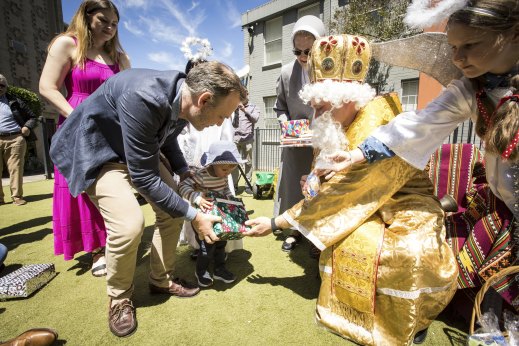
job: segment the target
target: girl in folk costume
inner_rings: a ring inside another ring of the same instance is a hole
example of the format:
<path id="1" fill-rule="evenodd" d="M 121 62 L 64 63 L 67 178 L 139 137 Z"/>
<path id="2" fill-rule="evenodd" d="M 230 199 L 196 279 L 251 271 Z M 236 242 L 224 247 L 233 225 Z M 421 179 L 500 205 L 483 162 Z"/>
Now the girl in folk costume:
<path id="1" fill-rule="evenodd" d="M 358 148 L 348 153 L 343 152 L 333 156 L 338 163 L 336 170 L 347 169 L 351 164 L 366 160 L 371 163 L 396 155 L 417 168 L 423 169 L 430 156 L 460 123 L 470 118 L 475 122 L 477 133 L 484 142 L 484 158 L 487 182 L 475 185 L 469 193 L 468 209 L 462 213 L 454 214 L 447 218 L 447 237 L 455 254 L 459 269 L 458 288 L 472 288 L 481 286 L 492 274 L 512 264 L 517 264 L 517 236 L 519 232 L 519 87 L 519 0 L 490 0 L 454 1 L 442 1 L 431 9 L 424 8 L 429 1 L 416 1 L 411 5 L 406 18 L 411 26 L 428 26 L 447 17 L 447 39 L 452 48 L 452 62 L 464 74 L 460 79 L 452 81 L 442 93 L 421 111 L 403 113 L 387 125 L 379 128 Z M 492 287 L 509 303 L 519 310 L 519 285 L 514 276 L 501 280 Z"/>
<path id="2" fill-rule="evenodd" d="M 455 293 L 457 270 L 453 255 L 446 242 L 443 213 L 427 176 L 398 157 L 372 164 L 359 164 L 347 172 L 340 172 L 322 184 L 318 194 L 300 202 L 276 218 L 261 217 L 247 222 L 253 228 L 246 235 L 261 236 L 279 228 L 295 228 L 321 250 L 320 267 L 322 282 L 317 303 L 316 318 L 320 324 L 335 333 L 363 345 L 409 345 L 414 341 L 422 338 L 431 322 L 446 306 Z M 341 35 L 317 39 L 313 46 L 310 57 L 311 83 L 301 90 L 301 98 L 315 109 L 313 124 L 313 146 L 321 149 L 315 161 L 316 166 L 326 165 L 327 148 L 338 145 L 344 150 L 356 148 L 376 127 L 386 124 L 402 110 L 397 96 L 393 94 L 375 97 L 375 91 L 363 81 L 369 67 L 370 45 L 361 36 Z"/>
<path id="3" fill-rule="evenodd" d="M 51 42 L 40 80 L 40 93 L 60 112 L 58 127 L 64 122 L 70 113 L 107 79 L 119 71 L 130 67 L 130 63 L 119 42 L 118 35 L 119 12 L 114 4 L 108 0 L 84 0 L 76 12 L 66 32 L 59 35 Z M 67 182 L 57 169 L 55 169 L 53 204 L 54 253 L 58 255 L 63 254 L 65 260 L 73 259 L 76 253 L 86 251 L 92 253 L 92 275 L 97 277 L 106 275 L 106 264 L 104 256 L 104 249 L 106 238 L 106 231 L 103 218 L 86 194 L 82 194 L 75 198 L 70 194 Z M 66 98 L 61 94 L 60 90 L 64 85 L 67 91 Z"/>

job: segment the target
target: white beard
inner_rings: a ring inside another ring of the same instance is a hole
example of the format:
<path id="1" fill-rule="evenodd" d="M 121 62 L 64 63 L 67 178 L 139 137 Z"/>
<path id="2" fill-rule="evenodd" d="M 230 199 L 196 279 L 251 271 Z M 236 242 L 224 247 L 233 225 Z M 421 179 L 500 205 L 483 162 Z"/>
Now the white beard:
<path id="1" fill-rule="evenodd" d="M 331 111 L 327 111 L 317 118 L 314 118 L 311 125 L 312 129 L 312 143 L 313 147 L 320 150 L 315 162 L 315 168 L 320 169 L 330 169 L 335 165 L 332 161 L 326 158 L 329 156 L 340 150 L 345 150 L 349 143 L 345 135 L 342 125 L 334 120 L 331 114 Z"/>

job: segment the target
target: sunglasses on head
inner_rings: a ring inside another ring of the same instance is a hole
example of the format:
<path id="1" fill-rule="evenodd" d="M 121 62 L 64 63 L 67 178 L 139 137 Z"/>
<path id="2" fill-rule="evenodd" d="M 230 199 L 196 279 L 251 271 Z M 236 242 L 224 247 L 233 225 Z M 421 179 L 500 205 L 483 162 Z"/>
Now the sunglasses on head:
<path id="1" fill-rule="evenodd" d="M 306 49 L 303 51 L 304 50 L 294 49 L 293 50 L 294 55 L 299 56 L 302 54 L 305 54 L 303 55 L 308 56 L 310 52 L 311 49 Z"/>

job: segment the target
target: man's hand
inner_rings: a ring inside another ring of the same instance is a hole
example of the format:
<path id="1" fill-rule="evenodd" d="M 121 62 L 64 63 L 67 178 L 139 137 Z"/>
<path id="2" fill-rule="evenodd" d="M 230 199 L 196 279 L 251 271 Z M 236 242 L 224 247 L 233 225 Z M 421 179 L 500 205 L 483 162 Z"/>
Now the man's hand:
<path id="1" fill-rule="evenodd" d="M 199 239 L 204 240 L 207 244 L 212 244 L 220 239 L 216 235 L 213 230 L 213 223 L 222 221 L 221 217 L 213 215 L 205 214 L 198 212 L 196 216 L 192 221 L 192 225 L 195 230 L 198 234 Z"/>
<path id="2" fill-rule="evenodd" d="M 251 230 L 243 233 L 246 236 L 250 236 L 254 237 L 259 236 L 265 236 L 271 233 L 272 233 L 271 224 L 271 219 L 267 217 L 259 217 L 255 219 L 247 220 L 244 225 L 251 226 Z"/>
<path id="3" fill-rule="evenodd" d="M 334 176 L 336 172 L 344 171 L 350 168 L 352 164 L 352 157 L 350 151 L 344 151 L 340 150 L 330 155 L 326 156 L 326 159 L 333 163 L 330 168 L 322 169 L 317 168 L 312 172 L 319 177 L 321 176 L 325 176 L 325 180 L 329 180 Z"/>
<path id="4" fill-rule="evenodd" d="M 300 184 L 301 188 L 303 191 L 306 184 L 306 182 L 308 175 L 303 175 L 302 177 L 301 175 Z"/>
<path id="5" fill-rule="evenodd" d="M 31 130 L 27 127 L 25 126 L 21 128 L 21 130 L 22 136 L 26 137 L 29 136 Z"/>

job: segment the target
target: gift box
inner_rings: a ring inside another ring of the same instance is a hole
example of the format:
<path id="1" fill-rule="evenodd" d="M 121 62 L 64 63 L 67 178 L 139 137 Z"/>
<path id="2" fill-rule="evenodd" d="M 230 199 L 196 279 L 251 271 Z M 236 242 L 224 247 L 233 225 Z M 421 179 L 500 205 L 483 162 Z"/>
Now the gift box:
<path id="1" fill-rule="evenodd" d="M 0 299 L 9 298 L 14 298 L 27 297 L 46 284 L 56 275 L 54 264 L 33 264 L 24 266 L 17 270 L 0 278 Z"/>
<path id="2" fill-rule="evenodd" d="M 282 134 L 282 138 L 299 138 L 310 135 L 310 123 L 308 119 L 300 119 L 296 120 L 285 121 L 281 123 Z"/>
<path id="3" fill-rule="evenodd" d="M 222 222 L 215 222 L 213 225 L 213 229 L 216 235 L 222 240 L 234 240 L 242 238 L 244 232 L 250 230 L 250 228 L 244 224 L 248 217 L 243 201 L 239 198 L 231 197 L 226 197 L 220 194 L 213 192 L 208 192 L 205 197 L 213 199 L 213 207 L 208 211 L 206 213 L 222 217 Z"/>

